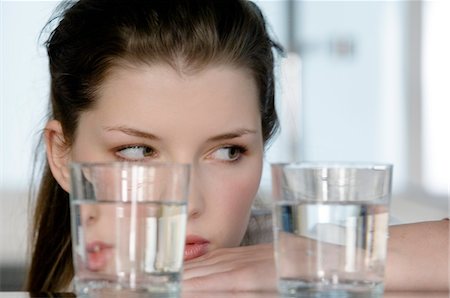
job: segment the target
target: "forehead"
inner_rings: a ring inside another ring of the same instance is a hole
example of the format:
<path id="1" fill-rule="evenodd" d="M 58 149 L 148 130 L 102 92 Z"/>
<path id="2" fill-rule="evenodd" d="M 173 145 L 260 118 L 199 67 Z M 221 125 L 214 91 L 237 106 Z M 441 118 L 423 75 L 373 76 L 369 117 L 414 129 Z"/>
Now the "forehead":
<path id="1" fill-rule="evenodd" d="M 116 67 L 111 70 L 98 91 L 96 104 L 93 110 L 89 112 L 98 121 L 103 121 L 106 125 L 119 124 L 132 124 L 140 128 L 146 128 L 163 132 L 171 128 L 175 128 L 181 133 L 191 130 L 201 129 L 212 134 L 225 129 L 236 129 L 236 125 L 260 131 L 260 117 L 257 86 L 252 76 L 247 70 L 225 65 L 217 65 L 207 67 L 194 73 L 184 74 L 165 64 L 159 65 L 145 65 Z"/>

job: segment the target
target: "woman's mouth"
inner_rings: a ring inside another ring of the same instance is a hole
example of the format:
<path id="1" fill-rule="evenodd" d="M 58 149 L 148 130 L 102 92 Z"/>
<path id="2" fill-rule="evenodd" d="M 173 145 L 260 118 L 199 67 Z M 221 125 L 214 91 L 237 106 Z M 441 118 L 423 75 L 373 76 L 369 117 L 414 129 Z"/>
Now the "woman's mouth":
<path id="1" fill-rule="evenodd" d="M 192 235 L 188 235 L 186 239 L 184 254 L 184 261 L 187 261 L 192 259 L 197 258 L 207 253 L 209 244 L 209 241 L 205 239 L 198 236 Z"/>
<path id="2" fill-rule="evenodd" d="M 87 262 L 87 266 L 90 271 L 99 271 L 105 268 L 109 260 L 112 255 L 113 246 L 100 241 L 95 241 L 90 243 L 86 247 L 87 255 L 88 257 Z"/>

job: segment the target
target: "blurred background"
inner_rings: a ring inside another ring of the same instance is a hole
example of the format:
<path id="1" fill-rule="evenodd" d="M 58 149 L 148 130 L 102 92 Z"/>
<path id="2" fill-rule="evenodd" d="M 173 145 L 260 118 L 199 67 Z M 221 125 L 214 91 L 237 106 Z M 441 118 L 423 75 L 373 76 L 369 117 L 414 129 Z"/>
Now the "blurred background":
<path id="1" fill-rule="evenodd" d="M 449 216 L 450 154 L 450 34 L 450 1 L 339 1 L 261 0 L 255 2 L 263 9 L 273 36 L 287 50 L 284 57 L 277 57 L 277 101 L 282 130 L 267 152 L 265 169 L 261 186 L 261 195 L 266 198 L 270 192 L 269 163 L 283 161 L 341 161 L 384 162 L 394 164 L 394 184 L 391 208 L 392 223 L 397 224 L 440 219 Z M 28 194 L 32 179 L 33 162 L 36 146 L 46 119 L 49 90 L 49 80 L 44 42 L 49 33 L 42 30 L 58 1 L 0 1 L 1 44 L 0 53 L 0 147 L 0 291 L 16 290 L 21 287 L 28 256 L 27 252 L 30 205 Z"/>

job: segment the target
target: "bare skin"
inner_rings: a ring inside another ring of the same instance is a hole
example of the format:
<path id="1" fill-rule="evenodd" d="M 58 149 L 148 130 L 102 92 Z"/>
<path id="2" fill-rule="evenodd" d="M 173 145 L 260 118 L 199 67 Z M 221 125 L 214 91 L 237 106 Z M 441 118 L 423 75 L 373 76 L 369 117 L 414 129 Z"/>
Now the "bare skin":
<path id="1" fill-rule="evenodd" d="M 273 254 L 273 243 L 255 245 L 232 248 L 218 249 L 194 260 L 185 263 L 183 276 L 184 280 L 183 286 L 183 290 L 191 291 L 273 291 L 276 287 L 276 281 L 275 264 Z"/>
<path id="2" fill-rule="evenodd" d="M 445 291 L 449 290 L 449 220 L 441 220 L 443 221 L 417 223 L 415 224 L 401 225 L 394 227 L 390 230 L 389 247 L 387 259 L 386 276 L 386 285 L 388 289 L 400 290 Z"/>

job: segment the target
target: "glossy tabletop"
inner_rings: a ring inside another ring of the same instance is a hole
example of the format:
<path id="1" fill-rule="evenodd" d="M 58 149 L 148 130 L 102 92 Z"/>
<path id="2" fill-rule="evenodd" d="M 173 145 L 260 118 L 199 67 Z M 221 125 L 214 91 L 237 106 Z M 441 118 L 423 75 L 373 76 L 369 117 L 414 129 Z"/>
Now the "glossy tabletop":
<path id="1" fill-rule="evenodd" d="M 209 297 L 220 298 L 276 298 L 281 297 L 275 292 L 188 292 L 180 294 L 180 298 L 205 298 Z M 389 291 L 384 294 L 384 298 L 450 298 L 450 292 L 393 292 Z M 36 294 L 25 292 L 0 292 L 0 298 L 19 298 L 50 297 L 72 298 L 76 297 L 73 293 L 48 293 Z"/>

